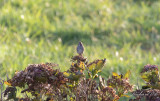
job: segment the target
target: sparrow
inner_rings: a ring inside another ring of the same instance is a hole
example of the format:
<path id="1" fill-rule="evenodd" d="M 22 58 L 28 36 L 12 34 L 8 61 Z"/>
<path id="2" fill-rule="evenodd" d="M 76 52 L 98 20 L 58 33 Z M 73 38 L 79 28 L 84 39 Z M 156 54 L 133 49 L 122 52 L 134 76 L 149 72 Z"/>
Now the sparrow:
<path id="1" fill-rule="evenodd" d="M 77 53 L 80 55 L 82 55 L 84 51 L 84 47 L 82 43 L 83 42 L 79 42 L 79 43 L 77 47 Z"/>

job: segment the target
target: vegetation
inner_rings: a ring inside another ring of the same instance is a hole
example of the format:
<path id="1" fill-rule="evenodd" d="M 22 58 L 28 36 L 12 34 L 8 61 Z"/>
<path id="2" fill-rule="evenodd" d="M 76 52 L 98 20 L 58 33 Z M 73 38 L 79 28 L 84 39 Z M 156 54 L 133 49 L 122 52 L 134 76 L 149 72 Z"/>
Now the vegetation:
<path id="1" fill-rule="evenodd" d="M 57 68 L 56 70 L 52 69 L 54 67 L 58 65 L 56 64 L 49 63 L 43 64 L 37 64 L 29 65 L 24 71 L 16 72 L 13 78 L 10 79 L 4 82 L 4 83 L 8 85 L 8 86 L 4 92 L 4 97 L 7 97 L 6 100 L 10 100 L 12 99 L 15 101 L 42 101 L 40 100 L 47 101 L 62 101 L 66 100 L 77 101 L 109 101 L 115 101 L 119 100 L 121 96 L 125 96 L 127 95 L 123 95 L 129 91 L 132 91 L 133 87 L 129 82 L 129 78 L 130 72 L 129 70 L 124 76 L 122 74 L 120 75 L 113 73 L 112 78 L 111 78 L 107 80 L 107 84 L 106 86 L 106 81 L 100 76 L 98 74 L 102 69 L 106 61 L 106 59 L 96 60 L 90 63 L 86 62 L 87 59 L 83 57 L 83 53 L 84 49 L 83 45 L 80 41 L 77 47 L 77 52 L 79 55 L 74 56 L 72 59 L 72 63 L 71 68 L 64 72 L 60 72 Z M 17 94 L 17 88 L 15 87 L 19 87 L 22 89 L 21 93 L 26 93 L 25 98 L 18 98 L 16 92 Z M 99 77 L 99 82 L 98 83 L 95 79 Z M 28 96 L 27 92 L 28 93 L 31 93 L 31 96 Z"/>
<path id="2" fill-rule="evenodd" d="M 139 88 L 134 91 L 133 90 L 134 86 L 130 84 L 129 79 L 131 73 L 129 70 L 125 75 L 121 74 L 119 75 L 113 71 L 112 76 L 107 81 L 99 75 L 98 74 L 102 69 L 106 61 L 106 59 L 102 59 L 100 60 L 98 59 L 90 63 L 87 62 L 87 58 L 84 58 L 83 55 L 84 48 L 82 43 L 80 41 L 77 47 L 77 51 L 78 55 L 72 57 L 72 63 L 70 68 L 66 71 L 62 72 L 61 73 L 59 69 L 53 69 L 57 64 L 48 63 L 44 64 L 32 64 L 30 65 L 23 71 L 16 72 L 13 78 L 7 80 L 2 82 L 1 85 L 5 84 L 8 85 L 8 86 L 4 92 L 4 93 L 5 94 L 1 93 L 1 100 L 9 100 L 13 99 L 15 101 L 42 101 L 40 100 L 47 101 L 63 101 L 67 100 L 74 101 L 117 101 L 122 97 L 131 97 L 127 95 L 125 95 L 129 92 L 131 92 L 135 98 L 133 99 L 128 100 L 131 101 L 138 101 L 144 99 L 142 100 L 149 101 L 159 101 L 160 97 L 160 84 L 158 66 L 154 65 L 149 65 L 149 64 L 145 66 L 144 67 L 141 72 L 141 78 L 145 81 L 146 85 L 142 86 L 141 90 Z M 21 88 L 21 93 L 25 93 L 25 96 L 23 98 L 19 97 L 17 97 L 17 87 Z M 99 77 L 98 81 L 95 79 Z M 3 95 L 6 98 L 2 98 Z"/>
<path id="3" fill-rule="evenodd" d="M 120 74 L 125 74 L 129 70 L 131 71 L 131 75 L 130 80 L 131 83 L 140 87 L 144 84 L 142 79 L 140 79 L 140 75 L 141 67 L 147 64 L 154 64 L 158 65 L 160 60 L 159 52 L 160 48 L 159 44 L 160 42 L 160 22 L 159 18 L 160 10 L 160 0 L 122 0 L 124 1 L 116 0 L 97 0 L 95 3 L 95 0 L 25 0 L 0 0 L 0 71 L 1 71 L 0 75 L 1 79 L 6 80 L 8 74 L 8 78 L 12 78 L 16 71 L 24 70 L 27 66 L 29 64 L 52 62 L 59 64 L 55 69 L 59 69 L 63 72 L 68 70 L 70 66 L 70 62 L 69 58 L 77 53 L 73 50 L 78 42 L 82 41 L 85 47 L 84 56 L 88 56 L 88 60 L 92 61 L 97 58 L 106 58 L 106 64 L 100 74 L 106 79 L 114 72 Z M 16 93 L 21 97 L 24 95 L 20 93 Z M 6 89 L 6 86 L 2 87 Z M 123 100 L 123 96 L 120 100 Z M 20 92 L 18 88 L 18 92 Z"/>
<path id="4" fill-rule="evenodd" d="M 144 66 L 144 67 L 141 72 L 141 77 L 145 82 L 146 80 L 146 85 L 142 86 L 142 89 L 137 89 L 136 91 L 132 92 L 133 94 L 136 98 L 134 99 L 129 99 L 132 101 L 137 101 L 141 100 L 148 101 L 159 101 L 160 99 L 160 92 L 159 85 L 160 87 L 159 74 L 158 67 L 155 65 L 148 65 Z"/>

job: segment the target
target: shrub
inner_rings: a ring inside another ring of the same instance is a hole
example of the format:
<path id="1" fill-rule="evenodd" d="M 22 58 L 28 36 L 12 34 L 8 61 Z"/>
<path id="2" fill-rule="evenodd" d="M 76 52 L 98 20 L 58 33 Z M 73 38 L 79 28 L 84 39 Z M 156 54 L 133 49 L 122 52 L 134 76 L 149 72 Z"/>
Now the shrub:
<path id="1" fill-rule="evenodd" d="M 138 89 L 132 92 L 132 94 L 137 98 L 133 99 L 130 99 L 130 101 L 138 101 L 144 99 L 142 100 L 149 101 L 160 101 L 160 86 L 159 75 L 158 66 L 154 65 L 151 65 L 149 64 L 145 66 L 144 67 L 141 72 L 141 78 L 145 81 L 146 85 L 142 86 L 142 89 Z"/>
<path id="2" fill-rule="evenodd" d="M 71 67 L 66 71 L 62 72 L 58 69 L 54 69 L 55 66 L 58 66 L 58 64 L 49 63 L 41 64 L 32 64 L 27 67 L 23 70 L 15 73 L 14 77 L 4 82 L 8 85 L 8 86 L 4 92 L 4 97 L 8 100 L 13 99 L 16 101 L 38 101 L 42 100 L 49 101 L 60 101 L 64 100 L 79 101 L 95 101 L 99 100 L 104 101 L 115 101 L 119 100 L 122 96 L 128 97 L 129 96 L 125 95 L 127 92 L 132 91 L 133 87 L 134 86 L 129 83 L 129 79 L 130 71 L 129 71 L 124 75 L 118 75 L 117 73 L 113 73 L 111 79 L 110 77 L 107 81 L 99 75 L 98 74 L 102 69 L 106 62 L 106 59 L 98 59 L 90 63 L 87 62 L 87 58 L 83 57 L 84 48 L 82 43 L 80 41 L 77 47 L 77 51 L 78 55 L 74 56 L 71 58 L 72 62 Z M 18 87 L 22 89 L 21 93 L 26 93 L 26 97 L 25 95 L 24 98 L 20 98 L 16 96 L 17 91 L 17 87 Z M 31 93 L 31 96 L 28 96 L 26 92 Z M 96 78 L 100 79 L 97 82 Z"/>

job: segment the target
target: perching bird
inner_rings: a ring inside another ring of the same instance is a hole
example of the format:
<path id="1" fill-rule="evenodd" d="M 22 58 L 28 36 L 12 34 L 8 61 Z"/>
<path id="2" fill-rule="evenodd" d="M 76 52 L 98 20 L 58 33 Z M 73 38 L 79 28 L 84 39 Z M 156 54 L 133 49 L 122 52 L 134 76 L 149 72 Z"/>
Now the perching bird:
<path id="1" fill-rule="evenodd" d="M 78 46 L 77 47 L 77 53 L 80 55 L 82 55 L 84 50 L 84 46 L 83 46 L 82 42 L 79 42 Z"/>

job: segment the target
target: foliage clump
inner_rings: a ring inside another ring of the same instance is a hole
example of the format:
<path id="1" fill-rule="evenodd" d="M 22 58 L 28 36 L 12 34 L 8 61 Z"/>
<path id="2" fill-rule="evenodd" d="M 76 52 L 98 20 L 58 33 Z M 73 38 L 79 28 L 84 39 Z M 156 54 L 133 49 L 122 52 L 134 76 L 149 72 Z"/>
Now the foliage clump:
<path id="1" fill-rule="evenodd" d="M 133 87 L 129 82 L 129 78 L 128 77 L 130 73 L 130 71 L 128 71 L 125 75 L 121 75 L 123 74 L 119 75 L 117 73 L 113 73 L 112 78 L 108 79 L 107 81 L 107 85 L 112 87 L 115 88 L 118 93 L 119 98 L 120 97 L 125 95 L 124 94 L 128 92 L 128 91 L 132 91 Z"/>
<path id="2" fill-rule="evenodd" d="M 142 86 L 142 89 L 138 89 L 132 92 L 132 94 L 137 98 L 133 99 L 130 99 L 130 101 L 138 101 L 144 99 L 146 101 L 160 101 L 160 84 L 159 75 L 158 66 L 154 65 L 151 65 L 149 64 L 145 66 L 144 67 L 141 72 L 141 77 L 145 82 L 146 85 Z"/>
<path id="3" fill-rule="evenodd" d="M 33 96 L 37 97 L 41 96 L 38 94 L 42 94 L 50 92 L 51 94 L 51 90 L 49 89 L 53 89 L 55 88 L 59 89 L 61 85 L 65 85 L 65 84 L 68 80 L 68 79 L 64 77 L 63 73 L 61 72 L 57 69 L 53 69 L 51 68 L 57 66 L 56 64 L 48 63 L 44 64 L 32 64 L 27 67 L 24 71 L 16 72 L 13 78 L 8 80 L 6 83 L 11 86 L 15 87 L 26 88 L 22 90 L 21 93 L 27 92 L 31 92 Z M 8 93 L 7 89 L 11 89 L 11 87 L 9 88 L 7 88 L 5 92 L 7 93 L 5 95 L 9 94 Z M 27 85 L 27 89 L 26 87 Z M 15 97 L 14 98 L 15 100 Z"/>
<path id="4" fill-rule="evenodd" d="M 82 43 L 80 41 L 77 47 L 77 51 L 78 55 L 72 57 L 71 60 L 72 60 L 71 67 L 66 71 L 62 72 L 61 73 L 59 69 L 54 69 L 55 66 L 59 66 L 57 64 L 49 63 L 36 64 L 32 64 L 27 67 L 22 71 L 16 72 L 13 78 L 10 79 L 4 82 L 8 85 L 8 86 L 4 92 L 4 96 L 7 100 L 11 99 L 22 101 L 38 101 L 42 100 L 49 101 L 61 101 L 65 100 L 78 101 L 115 101 L 119 100 L 121 96 L 127 96 L 126 93 L 132 91 L 133 86 L 129 83 L 129 79 L 130 71 L 129 71 L 123 76 L 122 74 L 120 75 L 113 73 L 111 78 L 110 78 L 106 81 L 104 78 L 97 74 L 102 71 L 102 69 L 106 62 L 106 59 L 98 59 L 90 63 L 87 62 L 87 58 L 83 57 L 84 48 Z M 21 93 L 25 93 L 26 94 L 25 98 L 18 98 L 16 94 L 17 90 L 17 86 L 18 87 L 22 89 Z M 31 92 L 31 96 L 26 95 Z"/>

